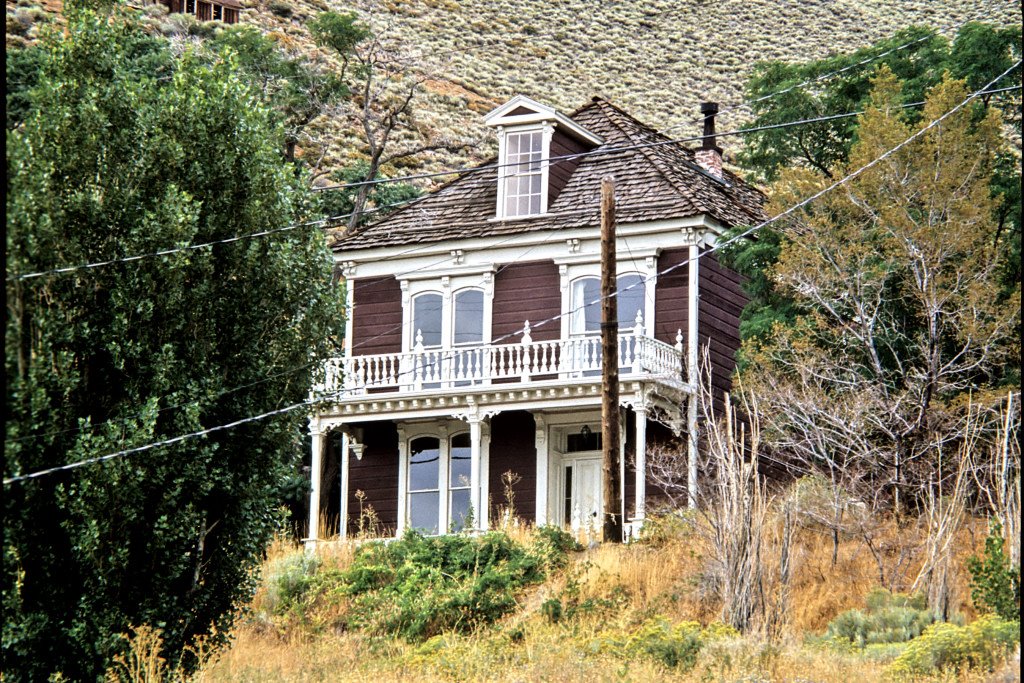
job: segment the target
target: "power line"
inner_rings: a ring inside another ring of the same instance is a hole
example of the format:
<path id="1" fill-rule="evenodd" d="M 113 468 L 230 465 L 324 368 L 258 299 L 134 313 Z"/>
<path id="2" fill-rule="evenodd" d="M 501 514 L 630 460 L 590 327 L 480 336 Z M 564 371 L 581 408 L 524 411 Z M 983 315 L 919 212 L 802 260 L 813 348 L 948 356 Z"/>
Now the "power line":
<path id="1" fill-rule="evenodd" d="M 970 94 L 961 102 L 892 148 L 814 194 L 770 218 L 724 241 L 716 244 L 697 255 L 698 259 L 715 252 L 730 244 L 745 238 L 756 231 L 789 215 L 862 174 L 915 140 L 978 97 L 1022 63 L 1019 61 L 981 89 Z M 287 407 L 187 434 L 101 456 L 4 479 L 5 485 L 102 462 L 209 434 L 316 404 L 321 400 L 308 400 Z M 687 259 L 640 280 L 621 291 L 635 287 L 687 265 L 694 259 Z M 544 320 L 534 327 L 540 327 L 606 299 L 603 295 L 596 300 Z M 520 331 L 509 333 L 491 341 L 491 345 L 518 334 L 525 334 L 525 327 Z M 619 290 L 607 296 L 618 296 Z M 399 374 L 407 374 L 410 370 Z"/>
<path id="2" fill-rule="evenodd" d="M 325 186 L 313 188 L 314 191 L 323 191 L 355 188 L 366 185 L 376 185 L 454 175 L 469 175 L 511 166 L 523 166 L 521 162 L 490 163 L 473 167 L 465 167 L 429 172 Z M 703 140 L 703 134 L 680 138 L 670 138 L 654 142 L 603 148 L 571 154 L 552 156 L 531 166 L 540 167 L 577 159 L 659 147 L 676 145 Z M 863 111 L 858 111 L 827 115 L 774 124 L 716 132 L 716 137 L 738 136 L 752 133 L 823 122 L 860 115 Z M 1021 86 L 983 92 L 978 94 L 992 94 L 1021 88 Z M 922 106 L 924 101 L 900 105 L 904 108 Z M 516 175 L 523 175 L 535 172 L 533 169 Z"/>
<path id="3" fill-rule="evenodd" d="M 319 401 L 305 401 L 296 404 L 257 415 L 240 419 L 230 423 L 219 425 L 198 431 L 152 443 L 119 451 L 101 456 L 33 472 L 28 474 L 10 477 L 3 480 L 4 485 L 36 478 L 64 471 L 69 471 L 84 466 L 108 461 L 121 457 L 184 441 L 189 439 L 207 435 L 219 431 L 225 430 L 312 405 Z"/>
<path id="4" fill-rule="evenodd" d="M 29 273 L 8 276 L 7 281 L 19 281 L 53 275 L 57 275 L 172 254 L 257 238 L 310 226 L 326 226 L 335 221 L 352 216 L 355 212 L 212 241 L 137 255 Z M 532 169 L 504 177 L 513 177 L 535 173 L 537 168 L 577 159 L 674 145 L 703 140 L 703 135 L 597 149 L 591 151 L 550 157 L 536 164 L 530 164 Z M 388 178 L 384 178 L 315 188 L 314 191 L 355 188 L 365 185 L 374 185 L 451 175 L 468 175 L 510 166 L 523 166 L 517 162 L 507 162 Z M 716 137 L 726 137 L 824 122 L 861 115 L 863 110 L 803 119 L 787 122 L 733 130 L 716 133 Z M 408 199 L 364 210 L 359 214 L 364 215 L 412 204 L 427 198 L 429 195 Z M 1006 88 L 981 92 L 977 95 L 994 94 L 1021 89 L 1020 85 Z M 922 106 L 924 102 L 901 104 L 902 108 Z M 418 246 L 405 253 L 411 253 L 428 246 Z"/>
<path id="5" fill-rule="evenodd" d="M 164 256 L 225 244 L 233 243 L 248 239 L 258 238 L 312 226 L 324 227 L 335 221 L 352 216 L 355 212 L 312 221 L 308 221 L 212 241 L 172 248 L 126 257 L 122 257 L 84 264 L 8 276 L 7 281 L 21 281 L 51 275 L 65 274 L 82 270 L 93 269 L 115 264 L 137 261 L 149 258 Z M 417 201 L 418 197 L 362 211 L 362 214 L 372 213 Z"/>

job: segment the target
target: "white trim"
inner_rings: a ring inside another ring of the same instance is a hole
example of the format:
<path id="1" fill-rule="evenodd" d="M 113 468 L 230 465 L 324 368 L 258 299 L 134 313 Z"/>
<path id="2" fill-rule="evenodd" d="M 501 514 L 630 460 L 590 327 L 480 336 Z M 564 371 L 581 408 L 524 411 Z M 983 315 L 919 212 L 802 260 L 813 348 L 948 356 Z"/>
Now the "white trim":
<path id="1" fill-rule="evenodd" d="M 567 129 L 571 134 L 596 146 L 604 143 L 603 139 L 554 109 L 523 95 L 516 95 L 512 99 L 489 112 L 484 118 L 484 124 L 491 127 L 537 123 L 545 121 L 553 121 Z M 520 106 L 533 110 L 533 114 L 510 116 L 506 115 Z"/>
<path id="2" fill-rule="evenodd" d="M 359 263 L 360 280 L 385 276 L 393 276 L 406 283 L 449 275 L 453 277 L 493 272 L 497 265 L 520 261 L 553 260 L 560 264 L 576 265 L 572 261 L 597 262 L 599 242 L 593 226 L 571 229 L 534 231 L 512 235 L 442 241 L 411 252 L 407 246 L 383 247 L 347 252 L 335 252 L 336 261 L 351 261 Z M 666 249 L 687 246 L 695 240 L 702 243 L 711 237 L 707 232 L 713 229 L 703 221 L 703 215 L 692 218 L 619 225 L 616 232 L 623 238 L 631 238 L 643 247 L 627 249 L 625 244 L 618 244 L 616 256 L 618 260 L 640 260 Z M 438 255 L 449 256 L 455 242 L 464 252 L 464 263 L 457 266 L 450 263 L 438 265 Z M 580 240 L 579 255 L 566 255 L 566 240 Z"/>
<path id="3" fill-rule="evenodd" d="M 309 422 L 309 429 L 311 440 L 310 489 L 306 546 L 307 550 L 314 549 L 318 538 L 319 527 L 320 493 L 322 485 L 322 477 L 323 451 L 325 436 L 325 432 L 320 422 L 312 417 Z"/>
<path id="4" fill-rule="evenodd" d="M 699 379 L 698 357 L 699 337 L 698 333 L 699 309 L 699 247 L 695 244 L 689 247 L 688 282 L 688 340 L 687 355 L 688 381 L 691 387 L 697 388 Z M 687 410 L 688 447 L 687 451 L 688 463 L 688 477 L 687 481 L 688 507 L 695 509 L 697 505 L 698 486 L 697 457 L 698 452 L 697 431 L 699 391 L 694 390 L 689 396 Z"/>
<path id="5" fill-rule="evenodd" d="M 398 455 L 399 461 L 398 465 L 397 502 L 398 509 L 396 527 L 396 536 L 400 537 L 404 534 L 407 524 L 408 511 L 407 506 L 408 459 L 408 442 L 409 438 L 403 426 L 399 425 L 397 430 L 398 440 Z"/>

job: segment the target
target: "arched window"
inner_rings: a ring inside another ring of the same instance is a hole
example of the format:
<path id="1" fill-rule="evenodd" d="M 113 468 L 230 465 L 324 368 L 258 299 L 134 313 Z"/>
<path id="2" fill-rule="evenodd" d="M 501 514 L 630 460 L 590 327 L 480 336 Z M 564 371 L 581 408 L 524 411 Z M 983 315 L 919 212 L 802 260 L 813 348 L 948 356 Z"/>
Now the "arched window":
<path id="1" fill-rule="evenodd" d="M 572 284 L 570 305 L 571 309 L 571 334 L 577 334 L 595 333 L 600 330 L 601 313 L 600 292 L 600 280 L 595 277 L 588 277 L 575 280 Z"/>
<path id="2" fill-rule="evenodd" d="M 572 282 L 571 299 L 571 319 L 570 332 L 577 335 L 600 332 L 601 304 L 600 279 L 595 277 L 583 277 Z M 632 330 L 638 313 L 644 309 L 645 287 L 642 276 L 636 273 L 630 273 L 617 277 L 617 317 L 621 333 Z"/>
<path id="3" fill-rule="evenodd" d="M 476 514 L 471 508 L 471 469 L 472 457 L 471 438 L 469 433 L 459 433 L 446 440 L 433 436 L 421 436 L 409 440 L 409 449 L 406 494 L 407 505 L 406 516 L 408 527 L 429 534 L 461 531 L 471 525 L 471 516 Z"/>
<path id="4" fill-rule="evenodd" d="M 439 526 L 440 504 L 440 441 L 434 437 L 421 437 L 411 440 L 410 447 L 408 482 L 408 517 L 410 527 L 431 534 L 437 534 Z"/>
<path id="5" fill-rule="evenodd" d="M 423 346 L 428 348 L 442 346 L 442 309 L 443 303 L 441 295 L 437 293 L 425 293 L 415 297 L 413 301 L 413 322 L 411 343 L 416 344 L 417 334 L 421 334 Z"/>

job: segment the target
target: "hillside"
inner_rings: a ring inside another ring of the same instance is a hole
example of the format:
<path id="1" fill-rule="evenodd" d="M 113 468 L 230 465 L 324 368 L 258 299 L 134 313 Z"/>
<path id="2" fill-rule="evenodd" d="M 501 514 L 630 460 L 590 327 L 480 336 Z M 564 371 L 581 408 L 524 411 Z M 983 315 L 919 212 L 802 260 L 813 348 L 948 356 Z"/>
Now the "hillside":
<path id="1" fill-rule="evenodd" d="M 423 68 L 433 75 L 421 116 L 440 132 L 458 138 L 489 139 L 481 123 L 483 112 L 516 94 L 524 94 L 569 112 L 600 94 L 654 126 L 680 136 L 697 134 L 698 102 L 712 99 L 726 105 L 742 101 L 742 88 L 753 64 L 763 59 L 807 60 L 860 48 L 915 23 L 941 28 L 949 36 L 953 27 L 972 19 L 1008 25 L 1019 20 L 1019 6 L 1003 1 L 932 2 L 909 0 L 842 0 L 835 2 L 777 2 L 773 0 L 695 0 L 593 3 L 579 0 L 554 0 L 544 3 L 509 0 L 375 0 L 354 5 L 374 27 L 399 36 L 411 55 L 420 55 Z M 322 9 L 346 10 L 352 5 L 318 0 L 285 0 L 294 10 L 289 20 L 277 16 L 268 8 L 280 0 L 251 1 L 245 18 L 297 45 L 309 43 L 304 23 Z M 471 161 L 437 154 L 424 162 L 432 170 Z M 743 110 L 721 116 L 720 131 L 743 123 Z M 321 121 L 331 140 L 343 134 L 336 121 Z M 337 143 L 328 153 L 329 160 L 341 163 L 348 154 Z M 472 150 L 474 161 L 487 157 L 494 151 L 487 143 Z"/>
<path id="2" fill-rule="evenodd" d="M 324 10 L 358 11 L 374 29 L 397 38 L 403 50 L 429 77 L 417 117 L 438 135 L 481 142 L 462 154 L 434 153 L 412 162 L 412 170 L 437 170 L 479 161 L 495 152 L 482 122 L 482 113 L 520 92 L 569 112 L 599 94 L 659 129 L 681 136 L 697 134 L 698 102 L 716 100 L 727 106 L 742 101 L 742 89 L 753 65 L 760 60 L 807 60 L 861 48 L 912 24 L 932 26 L 951 36 L 956 26 L 971 19 L 1007 25 L 1019 21 L 1019 4 L 997 0 L 931 2 L 924 0 L 846 0 L 807 2 L 764 0 L 666 0 L 596 3 L 579 0 L 553 0 L 543 3 L 514 0 L 360 0 L 354 4 L 327 0 L 244 0 L 243 22 L 259 26 L 289 49 L 302 54 L 316 51 L 305 23 Z M 351 123 L 326 115 L 312 124 L 305 154 L 324 158 L 325 167 L 339 168 L 362 156 Z M 43 16 L 61 10 L 61 0 L 7 0 L 7 47 L 32 39 Z M 157 6 L 143 9 L 163 32 L 202 33 L 173 19 L 163 18 Z M 744 110 L 721 115 L 719 131 L 743 124 Z"/>

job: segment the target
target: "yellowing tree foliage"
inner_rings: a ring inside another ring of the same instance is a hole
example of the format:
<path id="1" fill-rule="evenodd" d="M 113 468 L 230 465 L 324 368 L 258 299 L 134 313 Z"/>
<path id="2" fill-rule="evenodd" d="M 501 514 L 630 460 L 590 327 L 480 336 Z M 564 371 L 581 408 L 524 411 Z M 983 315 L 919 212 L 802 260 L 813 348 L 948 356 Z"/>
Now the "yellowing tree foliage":
<path id="1" fill-rule="evenodd" d="M 778 323 L 765 341 L 748 340 L 742 351 L 747 362 L 740 379 L 758 397 L 766 441 L 774 451 L 851 486 L 870 484 L 863 490 L 891 494 L 898 502 L 909 486 L 937 477 L 942 449 L 951 449 L 962 437 L 970 418 L 976 428 L 980 411 L 996 408 L 1008 385 L 1019 384 L 1020 286 L 1008 294 L 1000 286 L 997 236 L 990 187 L 995 152 L 1001 143 L 998 112 L 984 114 L 968 105 L 849 182 L 806 207 L 783 230 L 783 245 L 772 275 L 778 288 L 794 298 L 801 313 L 792 324 Z M 876 77 L 871 103 L 859 122 L 859 138 L 846 167 L 835 168 L 833 175 L 838 178 L 880 156 L 963 101 L 969 95 L 965 83 L 947 78 L 930 92 L 921 124 L 908 125 L 899 106 L 900 82 L 884 67 Z M 829 182 L 807 170 L 794 169 L 782 174 L 774 199 L 776 211 L 818 191 Z"/>

